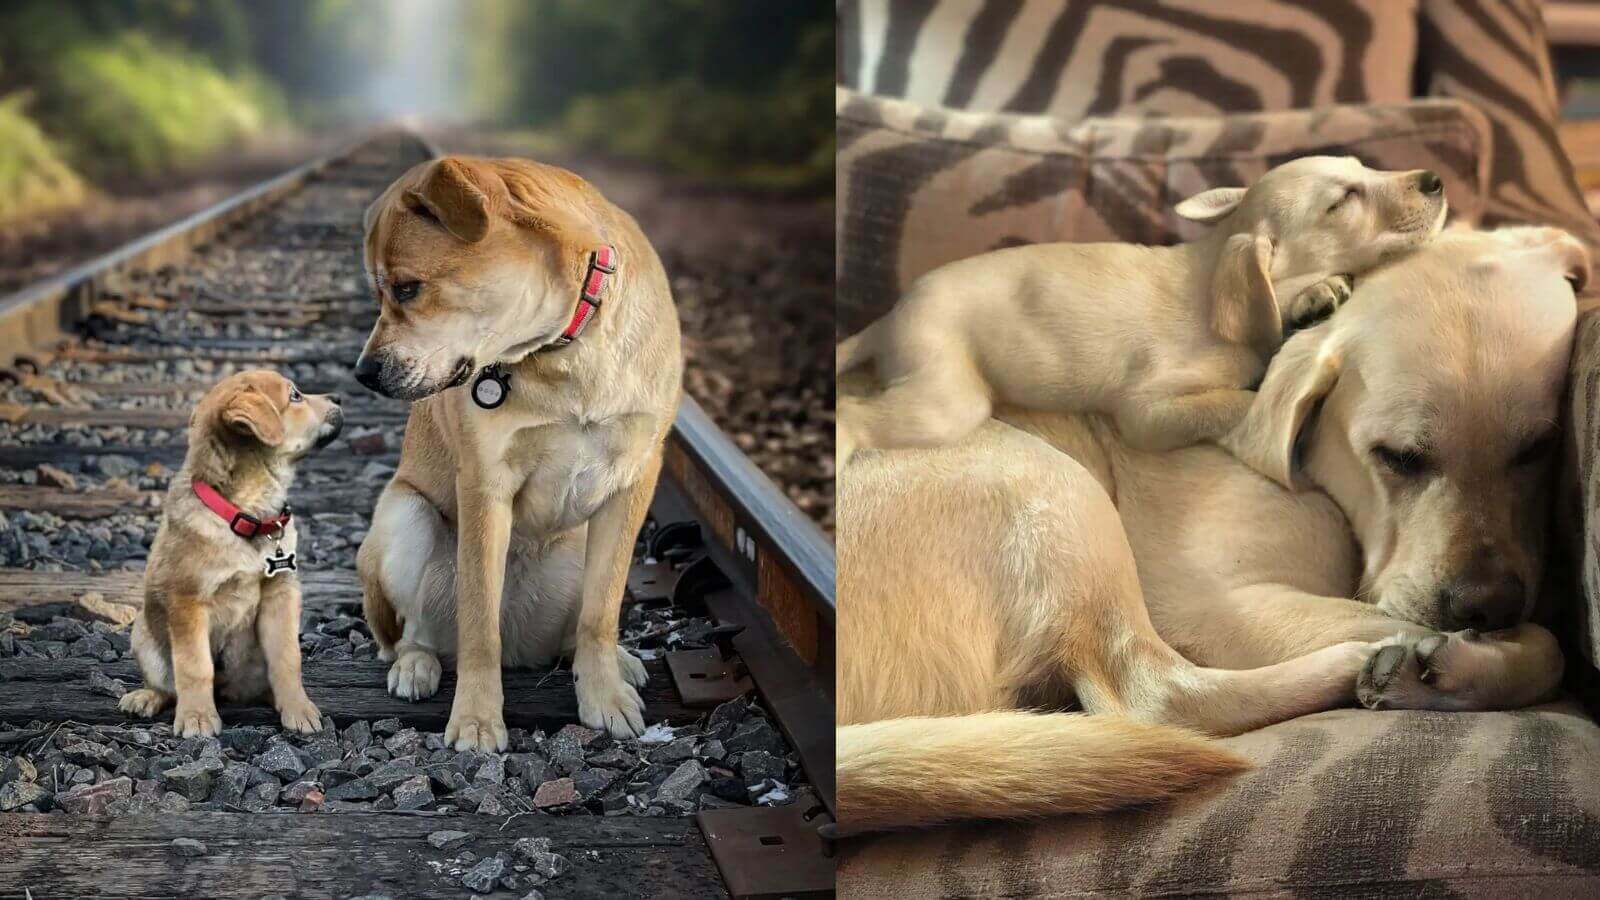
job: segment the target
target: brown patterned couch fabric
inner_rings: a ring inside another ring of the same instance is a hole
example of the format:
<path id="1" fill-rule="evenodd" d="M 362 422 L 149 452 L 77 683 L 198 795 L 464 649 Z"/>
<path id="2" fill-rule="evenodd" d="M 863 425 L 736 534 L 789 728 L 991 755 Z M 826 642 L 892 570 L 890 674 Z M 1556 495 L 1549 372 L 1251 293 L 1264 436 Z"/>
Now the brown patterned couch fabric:
<path id="1" fill-rule="evenodd" d="M 839 895 L 853 898 L 1210 895 L 1292 897 L 1594 897 L 1600 866 L 1600 730 L 1575 707 L 1559 704 L 1513 713 L 1464 714 L 1343 710 L 1306 717 L 1227 740 L 1260 766 L 1251 772 L 1159 805 L 1112 815 L 1015 824 L 986 823 L 845 842 L 838 861 Z"/>
<path id="2" fill-rule="evenodd" d="M 839 330 L 848 335 L 882 313 L 914 278 L 944 263 L 1004 246 L 1049 241 L 1124 241 L 1163 244 L 1195 237 L 1203 229 L 1174 215 L 1171 207 L 1185 197 L 1215 185 L 1248 184 L 1267 169 L 1291 157 L 1320 152 L 1352 153 L 1382 168 L 1433 168 L 1443 174 L 1456 221 L 1475 222 L 1482 210 L 1487 124 L 1471 107 L 1453 101 L 1417 101 L 1387 106 L 1333 106 L 1311 111 L 1159 119 L 1090 119 L 1071 124 L 1051 117 L 967 113 L 860 95 L 840 88 L 837 99 L 839 156 L 836 214 Z"/>
<path id="3" fill-rule="evenodd" d="M 905 99 L 919 104 L 982 111 L 1045 114 L 1068 120 L 1097 116 L 1144 114 L 1193 115 L 1299 108 L 1353 102 L 1398 102 L 1412 98 L 1417 41 L 1417 0 L 1335 0 L 1289 3 L 1278 0 L 1071 0 L 845 0 L 839 4 L 838 72 L 842 85 L 864 93 Z"/>

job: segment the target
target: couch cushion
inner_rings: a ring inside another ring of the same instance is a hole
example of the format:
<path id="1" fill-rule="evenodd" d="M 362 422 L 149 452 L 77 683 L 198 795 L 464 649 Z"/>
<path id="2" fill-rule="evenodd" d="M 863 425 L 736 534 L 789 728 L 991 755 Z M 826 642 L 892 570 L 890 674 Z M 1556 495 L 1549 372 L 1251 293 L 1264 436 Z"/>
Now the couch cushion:
<path id="1" fill-rule="evenodd" d="M 1429 167 L 1443 174 L 1456 221 L 1477 221 L 1486 173 L 1486 123 L 1472 107 L 1453 101 L 1417 101 L 1385 106 L 1337 106 L 1318 110 L 1192 118 L 1092 119 L 1070 125 L 1049 117 L 957 112 L 838 90 L 837 236 L 838 328 L 847 335 L 882 313 L 913 278 L 946 262 L 1009 245 L 1038 242 L 1113 240 L 1163 244 L 1196 237 L 1203 229 L 1174 215 L 1171 207 L 1183 198 L 1208 187 L 1249 183 L 1268 168 L 1295 156 L 1318 153 L 1353 153 L 1375 167 L 1395 169 Z"/>
<path id="2" fill-rule="evenodd" d="M 979 824 L 847 841 L 839 857 L 838 881 L 841 897 L 1110 896 L 1225 893 L 1251 895 L 1424 897 L 1593 896 L 1600 887 L 1600 728 L 1574 705 L 1563 702 L 1520 712 L 1476 714 L 1342 710 L 1306 717 L 1227 740 L 1260 768 L 1166 803 L 1101 817 L 1068 817 L 1023 824 Z"/>
<path id="3" fill-rule="evenodd" d="M 1412 97 L 1417 37 L 1416 0 L 1341 0 L 1314 4 L 1281 0 L 1165 0 L 939 0 L 843 0 L 839 4 L 839 81 L 858 91 L 954 108 L 1048 114 L 1061 118 L 1137 114 L 1195 115 L 1310 107 L 1339 103 L 1399 102 Z"/>

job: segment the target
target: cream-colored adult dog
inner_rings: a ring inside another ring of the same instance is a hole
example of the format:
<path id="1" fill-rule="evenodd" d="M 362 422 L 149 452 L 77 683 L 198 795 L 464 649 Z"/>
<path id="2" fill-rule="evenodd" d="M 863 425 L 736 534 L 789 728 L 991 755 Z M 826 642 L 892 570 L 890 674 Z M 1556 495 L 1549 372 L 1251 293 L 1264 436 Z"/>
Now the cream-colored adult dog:
<path id="1" fill-rule="evenodd" d="M 1116 243 L 1055 243 L 1005 249 L 950 263 L 919 278 L 888 314 L 839 346 L 836 363 L 838 373 L 873 361 L 882 392 L 838 401 L 838 465 L 843 468 L 856 448 L 923 447 L 949 445 L 979 426 L 999 403 L 1046 411 L 1110 413 L 1129 444 L 1146 450 L 1170 449 L 1222 436 L 1242 419 L 1270 355 L 1281 345 L 1285 330 L 1324 316 L 1349 295 L 1350 277 L 1423 244 L 1442 227 L 1447 211 L 1442 182 L 1432 171 L 1388 172 L 1368 169 L 1353 157 L 1304 157 L 1270 169 L 1252 187 L 1211 189 L 1177 204 L 1178 215 L 1216 226 L 1202 238 L 1173 248 Z"/>
<path id="2" fill-rule="evenodd" d="M 1446 232 L 1421 251 L 1371 273 L 1332 320 L 1291 337 L 1274 360 L 1246 421 L 1224 443 L 1159 453 L 1132 450 L 1101 417 L 1013 412 L 952 448 L 863 453 L 839 478 L 840 609 L 838 787 L 841 826 L 854 831 L 926 824 L 950 819 L 1103 810 L 1167 795 L 1245 763 L 1194 732 L 1228 734 L 1359 700 L 1372 708 L 1485 709 L 1521 706 L 1547 695 L 1561 678 L 1562 658 L 1549 631 L 1527 622 L 1539 578 L 1549 476 L 1557 453 L 1556 422 L 1575 321 L 1574 281 L 1586 277 L 1588 260 L 1579 242 L 1554 229 L 1514 229 L 1496 233 Z M 1087 714 L 1052 712 L 1075 698 Z M 1297 476 L 1318 491 L 1294 492 Z"/>
<path id="3" fill-rule="evenodd" d="M 458 678 L 445 740 L 459 749 L 503 750 L 507 745 L 500 666 L 544 665 L 570 654 L 581 722 L 622 737 L 642 732 L 644 667 L 617 644 L 619 612 L 634 541 L 659 475 L 662 448 L 680 397 L 682 364 L 677 321 L 665 273 L 652 247 L 632 218 L 571 172 L 525 160 L 449 157 L 417 166 L 390 186 L 366 213 L 365 259 L 381 298 L 382 312 L 356 367 L 357 379 L 384 394 L 413 400 L 397 472 L 380 497 L 358 557 L 366 618 L 390 668 L 390 692 L 411 699 L 431 696 L 440 686 L 440 656 L 456 657 Z M 481 408 L 468 389 L 450 390 L 493 363 L 510 374 L 502 406 Z M 579 298 L 600 286 L 597 309 Z"/>

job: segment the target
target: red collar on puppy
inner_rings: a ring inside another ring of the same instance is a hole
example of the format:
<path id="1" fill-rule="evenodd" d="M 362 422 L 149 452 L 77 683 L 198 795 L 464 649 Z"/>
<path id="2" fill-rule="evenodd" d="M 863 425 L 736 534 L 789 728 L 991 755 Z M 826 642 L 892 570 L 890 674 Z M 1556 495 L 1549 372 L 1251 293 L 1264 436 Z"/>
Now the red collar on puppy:
<path id="1" fill-rule="evenodd" d="M 571 321 L 560 337 L 553 342 L 552 346 L 565 346 L 579 335 L 598 311 L 601 304 L 601 296 L 609 277 L 616 272 L 616 250 L 610 245 L 602 245 L 592 254 L 584 279 L 577 308 Z"/>
<path id="2" fill-rule="evenodd" d="M 259 519 L 244 512 L 221 495 L 215 488 L 200 480 L 194 480 L 192 484 L 194 492 L 204 505 L 227 521 L 232 532 L 247 539 L 276 530 L 281 534 L 282 530 L 290 521 L 291 511 L 287 504 L 281 514 L 263 519 Z"/>

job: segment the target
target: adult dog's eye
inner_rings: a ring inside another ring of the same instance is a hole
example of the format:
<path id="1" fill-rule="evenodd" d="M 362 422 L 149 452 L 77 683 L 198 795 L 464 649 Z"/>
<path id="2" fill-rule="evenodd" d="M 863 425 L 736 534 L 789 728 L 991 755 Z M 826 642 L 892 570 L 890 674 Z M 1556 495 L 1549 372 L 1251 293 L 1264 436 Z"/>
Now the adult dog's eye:
<path id="1" fill-rule="evenodd" d="M 393 284 L 392 294 L 397 303 L 405 303 L 415 298 L 421 289 L 421 281 L 409 281 Z"/>
<path id="2" fill-rule="evenodd" d="M 1331 213 L 1336 211 L 1343 207 L 1346 203 L 1358 197 L 1360 193 L 1358 188 L 1350 187 L 1341 195 L 1339 199 L 1329 206 L 1327 211 Z"/>
<path id="3" fill-rule="evenodd" d="M 1376 445 L 1371 450 L 1372 454 L 1382 466 L 1397 475 L 1408 477 L 1415 477 L 1426 473 L 1432 469 L 1432 462 L 1422 452 L 1412 449 L 1398 449 L 1384 445 Z"/>
<path id="4" fill-rule="evenodd" d="M 1547 434 L 1538 438 L 1519 451 L 1513 458 L 1511 462 L 1513 467 L 1520 467 L 1540 462 L 1547 458 L 1556 447 L 1556 436 L 1552 434 Z"/>
<path id="5" fill-rule="evenodd" d="M 289 394 L 289 399 L 291 403 L 299 403 L 303 401 L 303 396 L 298 388 L 291 386 Z"/>

